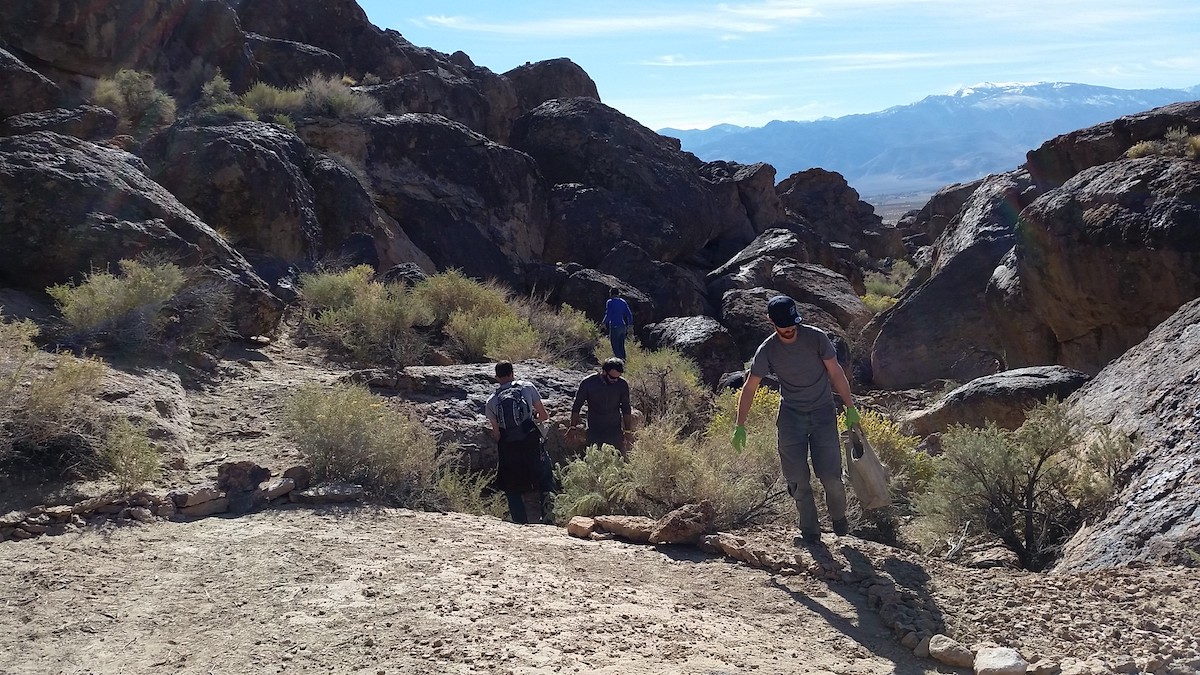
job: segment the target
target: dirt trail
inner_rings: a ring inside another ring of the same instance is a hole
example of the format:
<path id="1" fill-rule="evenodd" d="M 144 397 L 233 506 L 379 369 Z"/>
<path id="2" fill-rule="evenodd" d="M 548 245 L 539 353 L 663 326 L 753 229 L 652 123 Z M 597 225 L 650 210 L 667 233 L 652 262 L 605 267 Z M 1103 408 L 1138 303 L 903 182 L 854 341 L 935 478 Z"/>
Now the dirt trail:
<path id="1" fill-rule="evenodd" d="M 516 526 L 492 518 L 368 508 L 323 510 L 284 509 L 235 518 L 105 528 L 0 547 L 0 673 L 232 673 L 287 672 L 456 673 L 758 673 L 918 674 L 937 671 L 897 644 L 859 596 L 806 577 L 780 577 L 686 549 L 669 549 L 572 539 L 553 526 Z"/>

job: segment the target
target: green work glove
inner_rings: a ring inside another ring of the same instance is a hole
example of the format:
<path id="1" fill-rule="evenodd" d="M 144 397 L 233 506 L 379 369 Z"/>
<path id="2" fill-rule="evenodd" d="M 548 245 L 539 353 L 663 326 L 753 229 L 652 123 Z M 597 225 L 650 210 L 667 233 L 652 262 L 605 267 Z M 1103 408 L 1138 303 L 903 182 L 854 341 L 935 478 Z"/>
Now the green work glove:
<path id="1" fill-rule="evenodd" d="M 844 416 L 847 431 L 849 430 L 860 422 L 861 418 L 855 406 L 846 406 Z"/>
<path id="2" fill-rule="evenodd" d="M 746 430 L 744 425 L 736 425 L 732 435 L 732 445 L 736 452 L 740 453 L 745 447 L 747 443 L 747 437 Z"/>

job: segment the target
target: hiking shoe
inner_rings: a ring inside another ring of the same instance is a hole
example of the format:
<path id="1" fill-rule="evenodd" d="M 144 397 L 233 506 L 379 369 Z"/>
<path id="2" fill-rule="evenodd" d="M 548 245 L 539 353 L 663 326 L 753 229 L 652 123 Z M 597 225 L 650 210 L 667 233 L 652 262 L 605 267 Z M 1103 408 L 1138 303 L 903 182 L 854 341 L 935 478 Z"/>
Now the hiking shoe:
<path id="1" fill-rule="evenodd" d="M 819 531 L 815 533 L 803 532 L 801 534 L 795 537 L 793 542 L 796 547 L 814 545 L 819 544 L 821 540 Z"/>
<path id="2" fill-rule="evenodd" d="M 839 536 L 844 536 L 848 535 L 850 530 L 848 520 L 844 518 L 842 519 L 836 519 L 832 521 L 832 525 L 834 533 Z"/>

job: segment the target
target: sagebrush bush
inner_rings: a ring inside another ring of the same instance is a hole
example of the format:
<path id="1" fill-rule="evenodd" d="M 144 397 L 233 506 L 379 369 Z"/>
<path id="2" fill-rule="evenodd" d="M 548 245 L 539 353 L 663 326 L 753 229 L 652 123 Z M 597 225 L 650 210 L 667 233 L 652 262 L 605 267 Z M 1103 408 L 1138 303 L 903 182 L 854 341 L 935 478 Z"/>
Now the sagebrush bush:
<path id="1" fill-rule="evenodd" d="M 968 524 L 973 530 L 991 532 L 1013 550 L 1027 569 L 1040 571 L 1053 562 L 1062 545 L 1081 525 L 1084 513 L 1075 501 L 1080 481 L 1078 454 L 1081 438 L 1078 422 L 1069 417 L 1066 405 L 1053 399 L 1030 410 L 1021 428 L 1009 432 L 990 424 L 982 429 L 953 427 L 943 435 L 943 454 L 934 460 L 935 471 L 927 493 L 918 498 L 917 505 L 943 533 L 956 532 Z"/>
<path id="2" fill-rule="evenodd" d="M 313 383 L 302 386 L 284 402 L 283 417 L 285 430 L 310 464 L 317 480 L 347 481 L 360 484 L 404 506 L 418 506 L 425 502 L 434 485 L 438 464 L 435 440 L 413 412 L 388 406 L 364 386 L 353 384 L 328 385 Z"/>
<path id="3" fill-rule="evenodd" d="M 278 115 L 288 116 L 302 112 L 304 101 L 304 92 L 299 89 L 288 89 L 280 88 L 261 82 L 255 82 L 240 98 L 240 104 L 256 112 L 259 116 Z"/>
<path id="4" fill-rule="evenodd" d="M 219 71 L 202 86 L 200 99 L 198 103 L 201 108 L 210 108 L 220 105 L 238 104 L 238 97 L 233 93 L 230 81 Z"/>
<path id="5" fill-rule="evenodd" d="M 349 85 L 337 76 L 325 76 L 317 74 L 310 77 L 302 87 L 302 112 L 309 116 L 343 119 L 353 119 L 374 116 L 383 112 L 383 107 L 378 101 L 368 94 L 352 90 Z"/>
<path id="6" fill-rule="evenodd" d="M 1163 138 L 1156 140 L 1145 140 L 1136 143 L 1126 151 L 1125 156 L 1129 158 L 1137 158 L 1157 155 L 1195 159 L 1200 156 L 1200 135 L 1190 135 L 1186 127 L 1181 126 L 1170 128 L 1165 132 Z"/>
<path id="7" fill-rule="evenodd" d="M 507 315 L 515 312 L 511 303 L 511 292 L 496 282 L 481 282 L 466 276 L 459 270 L 453 268 L 431 276 L 413 286 L 413 293 L 433 310 L 435 320 L 439 323 L 446 323 L 455 312 L 471 313 L 478 317 Z"/>
<path id="8" fill-rule="evenodd" d="M 501 519 L 507 512 L 507 504 L 503 493 L 488 490 L 495 479 L 495 472 L 488 471 L 472 473 L 446 463 L 437 470 L 434 481 L 438 498 L 434 507 L 443 510 L 480 515 L 490 515 Z"/>
<path id="9" fill-rule="evenodd" d="M 270 121 L 275 124 L 282 126 L 293 132 L 296 132 L 297 128 L 295 123 L 292 118 L 288 115 L 280 113 L 276 113 L 271 116 Z"/>
<path id="10" fill-rule="evenodd" d="M 566 304 L 556 309 L 544 301 L 531 299 L 521 303 L 520 313 L 541 338 L 541 345 L 544 358 L 567 367 L 580 367 L 590 364 L 601 337 L 599 329 L 584 313 Z"/>
<path id="11" fill-rule="evenodd" d="M 97 452 L 97 457 L 101 469 L 111 475 L 117 481 L 120 492 L 130 492 L 153 480 L 159 474 L 160 466 L 159 453 L 153 445 L 143 429 L 124 418 L 118 418 L 107 428 L 104 439 Z"/>
<path id="12" fill-rule="evenodd" d="M 647 350 L 635 339 L 627 341 L 626 349 L 628 357 L 624 376 L 630 387 L 631 404 L 645 415 L 648 423 L 667 419 L 689 432 L 698 431 L 706 426 L 712 413 L 712 394 L 702 381 L 699 368 L 694 361 L 675 349 Z M 611 347 L 606 339 L 597 351 L 597 360 L 602 361 L 611 355 Z"/>
<path id="13" fill-rule="evenodd" d="M 92 97 L 93 104 L 112 110 L 119 118 L 118 131 L 142 136 L 173 123 L 176 117 L 176 105 L 174 99 L 157 88 L 152 75 L 127 69 L 119 71 L 113 78 L 103 78 L 98 81 Z"/>
<path id="14" fill-rule="evenodd" d="M 894 297 L 880 295 L 870 292 L 861 298 L 866 308 L 874 314 L 878 314 L 894 306 L 899 301 Z"/>
<path id="15" fill-rule="evenodd" d="M 427 344 L 414 327 L 428 324 L 432 319 L 430 310 L 423 300 L 398 283 L 383 284 L 373 279 L 374 270 L 364 264 L 345 271 L 307 274 L 301 276 L 300 285 L 305 324 L 328 346 L 346 350 L 354 359 L 407 365 L 420 362 Z"/>
<path id="16" fill-rule="evenodd" d="M 463 360 L 469 363 L 504 360 L 513 362 L 529 359 L 539 359 L 545 356 L 541 337 L 533 327 L 510 309 L 509 313 L 494 315 L 478 315 L 468 311 L 453 312 L 445 326 L 445 331 Z"/>
<path id="17" fill-rule="evenodd" d="M 90 272 L 80 284 L 59 284 L 47 289 L 66 321 L 77 331 L 88 331 L 125 322 L 134 314 L 144 314 L 154 321 L 159 311 L 185 283 L 184 272 L 175 265 L 167 263 L 145 264 L 131 259 L 119 262 L 120 276 L 105 272 Z"/>
<path id="18" fill-rule="evenodd" d="M 553 506 L 556 521 L 563 522 L 576 515 L 589 516 L 627 513 L 634 496 L 626 461 L 617 449 L 607 445 L 589 446 L 582 456 L 557 467 L 554 473 L 560 489 Z"/>

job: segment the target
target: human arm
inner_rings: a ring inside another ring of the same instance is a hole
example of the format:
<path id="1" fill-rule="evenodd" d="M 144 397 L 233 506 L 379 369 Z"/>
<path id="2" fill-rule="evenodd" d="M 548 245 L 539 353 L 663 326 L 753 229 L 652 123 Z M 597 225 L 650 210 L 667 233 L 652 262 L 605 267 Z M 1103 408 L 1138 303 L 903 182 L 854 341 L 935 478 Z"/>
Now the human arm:
<path id="1" fill-rule="evenodd" d="M 761 376 L 748 373 L 738 398 L 737 411 L 735 419 L 735 426 L 744 426 L 752 404 L 754 396 L 762 380 Z"/>
<path id="2" fill-rule="evenodd" d="M 585 387 L 584 383 L 585 382 L 581 382 L 578 388 L 572 405 L 571 414 L 570 427 L 578 427 L 581 423 L 580 412 L 586 400 Z"/>
<path id="3" fill-rule="evenodd" d="M 549 416 L 540 397 L 539 399 L 535 400 L 534 406 L 535 414 L 535 419 L 538 421 L 544 422 L 548 420 Z"/>
<path id="4" fill-rule="evenodd" d="M 859 417 L 851 391 L 849 382 L 842 367 L 835 357 L 822 360 L 830 378 L 833 389 L 837 392 L 846 408 L 846 425 L 848 429 L 859 422 Z"/>
<path id="5" fill-rule="evenodd" d="M 623 302 L 624 308 L 624 318 L 626 325 L 632 326 L 633 322 L 633 318 L 631 310 L 628 302 Z"/>
<path id="6" fill-rule="evenodd" d="M 500 436 L 500 431 L 497 412 L 494 409 L 495 401 L 494 397 L 485 404 L 485 416 L 491 426 L 490 434 L 493 439 L 498 441 Z"/>

